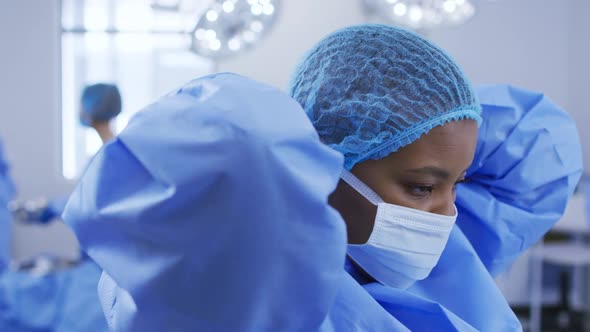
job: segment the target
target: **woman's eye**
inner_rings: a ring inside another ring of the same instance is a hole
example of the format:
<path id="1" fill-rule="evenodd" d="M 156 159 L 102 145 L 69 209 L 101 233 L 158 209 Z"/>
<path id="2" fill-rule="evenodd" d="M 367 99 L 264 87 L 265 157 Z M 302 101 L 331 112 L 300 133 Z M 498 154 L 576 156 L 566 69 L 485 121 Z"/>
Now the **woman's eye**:
<path id="1" fill-rule="evenodd" d="M 431 185 L 412 185 L 408 186 L 408 191 L 410 195 L 421 198 L 427 196 L 431 194 L 433 190 L 433 186 Z"/>

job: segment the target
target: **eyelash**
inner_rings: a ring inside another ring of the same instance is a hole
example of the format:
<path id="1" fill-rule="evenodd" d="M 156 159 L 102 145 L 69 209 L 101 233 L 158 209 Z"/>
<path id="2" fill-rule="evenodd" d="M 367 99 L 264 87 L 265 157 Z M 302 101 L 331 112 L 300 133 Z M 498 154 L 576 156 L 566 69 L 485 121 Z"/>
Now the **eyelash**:
<path id="1" fill-rule="evenodd" d="M 417 198 L 422 198 L 428 196 L 426 195 L 430 195 L 435 188 L 434 185 L 411 184 L 410 184 L 407 187 L 409 194 Z M 458 184 L 468 182 L 468 179 L 464 178 L 456 182 L 453 187 L 453 190 L 455 190 Z"/>
<path id="2" fill-rule="evenodd" d="M 431 194 L 434 189 L 434 185 L 431 185 L 411 184 L 407 186 L 408 193 L 412 196 L 418 198 L 422 198 L 427 196 Z"/>

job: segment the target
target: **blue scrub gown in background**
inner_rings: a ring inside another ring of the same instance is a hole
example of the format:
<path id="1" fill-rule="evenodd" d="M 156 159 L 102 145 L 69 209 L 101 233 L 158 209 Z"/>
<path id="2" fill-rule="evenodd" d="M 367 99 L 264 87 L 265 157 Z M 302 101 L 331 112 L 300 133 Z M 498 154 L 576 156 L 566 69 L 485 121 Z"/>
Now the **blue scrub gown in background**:
<path id="1" fill-rule="evenodd" d="M 122 133 L 95 156 L 71 197 L 64 213 L 64 220 L 71 225 L 83 248 L 105 271 L 100 288 L 102 302 L 110 325 L 116 331 L 315 331 L 322 325 L 334 302 L 342 278 L 346 244 L 345 226 L 337 212 L 327 205 L 327 198 L 337 184 L 343 160 L 341 155 L 319 142 L 318 135 L 297 103 L 278 89 L 232 74 L 219 74 L 195 80 L 176 92 L 162 98 L 137 114 Z"/>
<path id="2" fill-rule="evenodd" d="M 12 218 L 8 209 L 8 202 L 14 198 L 15 192 L 15 187 L 9 173 L 9 168 L 8 164 L 4 158 L 4 154 L 3 149 L 2 142 L 0 139 L 0 273 L 6 269 L 10 261 L 11 243 L 11 222 Z"/>
<path id="3" fill-rule="evenodd" d="M 108 332 L 108 327 L 98 299 L 97 285 L 101 274 L 101 269 L 90 260 L 85 260 L 78 265 L 65 270 L 55 271 L 43 276 L 32 275 L 28 272 L 7 271 L 0 276 L 0 331 L 19 331 L 35 332 L 39 331 L 56 332 L 71 332 L 75 331 L 94 332 Z"/>

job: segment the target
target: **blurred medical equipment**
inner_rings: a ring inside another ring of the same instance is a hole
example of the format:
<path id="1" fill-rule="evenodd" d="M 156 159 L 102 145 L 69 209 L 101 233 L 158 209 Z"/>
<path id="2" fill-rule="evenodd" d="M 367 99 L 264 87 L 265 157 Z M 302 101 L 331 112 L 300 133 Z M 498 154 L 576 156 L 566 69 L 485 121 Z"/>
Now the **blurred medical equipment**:
<path id="1" fill-rule="evenodd" d="M 568 279 L 562 280 L 561 299 L 561 304 L 564 311 L 559 314 L 558 321 L 562 324 L 561 328 L 569 328 L 571 320 L 571 300 L 569 296 L 570 285 L 575 289 L 582 289 L 587 282 L 588 277 L 584 278 L 584 273 L 590 265 L 590 245 L 584 242 L 584 238 L 590 236 L 590 221 L 586 207 L 586 199 L 583 193 L 578 193 L 572 197 L 563 216 L 552 228 L 551 232 L 560 233 L 568 235 L 569 239 L 565 241 L 546 243 L 542 241 L 533 249 L 530 257 L 531 275 L 531 300 L 530 323 L 530 332 L 541 332 L 542 313 L 543 269 L 543 263 L 559 266 L 572 268 L 572 274 L 562 276 Z M 584 304 L 587 309 L 588 304 Z"/>
<path id="2" fill-rule="evenodd" d="M 361 0 L 367 14 L 391 21 L 393 23 L 419 30 L 425 29 L 429 29 L 441 26 L 458 25 L 465 22 L 475 14 L 475 6 L 472 0 Z"/>
<path id="3" fill-rule="evenodd" d="M 55 258 L 42 256 L 31 261 L 32 265 L 14 266 L 19 270 L 10 270 L 0 275 L 0 331 L 32 331 L 70 332 L 74 331 L 101 332 L 108 331 L 105 318 L 100 307 L 98 296 L 96 289 L 101 271 L 92 261 L 88 260 L 80 262 L 65 262 Z"/>
<path id="4" fill-rule="evenodd" d="M 72 259 L 46 254 L 10 261 L 9 267 L 0 276 L 0 331 L 39 331 L 68 332 L 73 331 L 106 332 L 108 328 L 100 306 L 96 289 L 101 271 L 93 262 L 82 255 L 82 260 Z M 58 200 L 50 202 L 44 199 L 23 201 L 11 201 L 9 206 L 14 222 L 29 224 L 45 224 L 59 220 L 64 203 Z"/>
<path id="5" fill-rule="evenodd" d="M 107 332 L 106 321 L 101 309 L 96 289 L 101 271 L 93 262 L 82 255 L 82 260 L 72 259 L 45 254 L 18 260 L 12 259 L 8 265 L 0 274 L 0 331 L 37 332 L 45 331 L 60 332 L 82 331 L 95 332 Z M 12 222 L 31 224 L 46 224 L 59 219 L 64 203 L 63 199 L 49 202 L 45 199 L 22 201 L 12 201 L 7 205 Z"/>
<path id="6" fill-rule="evenodd" d="M 107 325 L 99 301 L 96 289 L 101 271 L 94 263 L 83 255 L 81 261 L 45 254 L 18 260 L 9 260 L 10 251 L 1 253 L 7 257 L 7 268 L 0 270 L 0 331 L 29 332 L 69 332 L 74 331 L 107 332 Z M 59 200 L 51 202 L 42 199 L 26 201 L 13 201 L 8 204 L 8 221 L 30 224 L 45 224 L 58 219 L 63 207 Z"/>
<path id="7" fill-rule="evenodd" d="M 15 222 L 33 224 L 44 224 L 60 218 L 60 216 L 67 200 L 64 198 L 50 201 L 43 199 L 30 200 L 20 201 L 16 200 L 9 202 L 8 207 Z"/>
<path id="8" fill-rule="evenodd" d="M 138 3 L 132 4 L 147 18 L 141 23 L 144 25 L 159 21 L 165 22 L 171 19 L 181 23 L 182 28 L 178 30 L 154 26 L 154 32 L 188 35 L 191 39 L 191 50 L 200 55 L 217 60 L 237 55 L 257 44 L 263 37 L 269 33 L 277 17 L 280 7 L 281 0 L 208 0 L 204 1 L 190 0 L 152 0 L 145 3 Z M 75 32 L 82 33 L 87 32 L 86 27 L 78 26 L 64 28 L 64 32 Z M 105 31 L 112 32 L 128 32 L 124 30 L 109 26 Z"/>
<path id="9" fill-rule="evenodd" d="M 280 4 L 280 0 L 214 0 L 199 19 L 197 25 L 191 33 L 192 43 L 191 49 L 195 52 L 204 56 L 216 59 L 232 56 L 252 47 L 264 36 L 268 33 L 277 16 L 277 11 Z"/>
<path id="10" fill-rule="evenodd" d="M 21 271 L 29 273 L 34 276 L 42 276 L 59 271 L 70 268 L 76 265 L 78 261 L 58 257 L 51 255 L 43 254 L 24 260 L 11 262 L 11 270 L 16 271 Z"/>

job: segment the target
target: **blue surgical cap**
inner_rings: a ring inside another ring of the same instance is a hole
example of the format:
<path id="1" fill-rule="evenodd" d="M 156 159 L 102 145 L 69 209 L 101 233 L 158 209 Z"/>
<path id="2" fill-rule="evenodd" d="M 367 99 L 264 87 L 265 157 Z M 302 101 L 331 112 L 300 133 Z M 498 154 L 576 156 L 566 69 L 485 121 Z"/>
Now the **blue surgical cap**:
<path id="1" fill-rule="evenodd" d="M 81 98 L 81 107 L 82 105 L 81 120 L 82 124 L 87 126 L 91 125 L 92 121 L 108 121 L 117 116 L 121 111 L 122 105 L 121 96 L 116 85 L 100 83 L 88 86 L 83 90 Z"/>
<path id="2" fill-rule="evenodd" d="M 370 159 L 380 159 L 415 141 L 433 128 L 453 120 L 472 119 L 481 122 L 481 110 L 475 94 L 466 77 L 456 63 L 442 50 L 417 34 L 393 26 L 381 25 L 359 25 L 340 30 L 326 37 L 310 50 L 294 73 L 289 90 L 290 95 L 300 103 L 317 130 L 323 142 L 345 155 L 345 168 L 349 170 L 357 163 Z"/>

